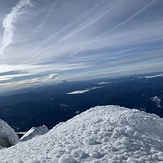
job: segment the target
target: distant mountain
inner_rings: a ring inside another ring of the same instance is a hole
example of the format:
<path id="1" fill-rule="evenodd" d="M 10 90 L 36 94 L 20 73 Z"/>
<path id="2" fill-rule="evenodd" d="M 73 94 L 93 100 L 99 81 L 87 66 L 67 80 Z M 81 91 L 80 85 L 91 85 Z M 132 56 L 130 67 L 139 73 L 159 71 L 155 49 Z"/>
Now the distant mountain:
<path id="1" fill-rule="evenodd" d="M 2 163 L 12 162 L 33 163 L 31 162 L 60 163 L 94 163 L 119 162 L 124 162 L 128 163 L 137 162 L 162 162 L 163 158 L 163 120 L 156 115 L 143 112 L 133 109 L 128 109 L 123 107 L 115 106 L 98 106 L 78 115 L 64 123 L 61 123 L 56 126 L 47 133 L 41 136 L 35 137 L 32 139 L 17 144 L 11 148 L 0 150 L 0 158 Z"/>
<path id="2" fill-rule="evenodd" d="M 41 85 L 43 86 L 29 88 L 22 91 L 15 92 L 15 94 L 8 95 L 0 97 L 0 118 L 4 120 L 17 131 L 27 131 L 33 126 L 40 126 L 45 124 L 48 128 L 52 128 L 55 125 L 59 123 L 67 120 L 71 118 L 77 114 L 82 112 L 92 107 L 99 105 L 118 105 L 136 109 L 143 110 L 150 113 L 154 113 L 163 118 L 163 75 L 160 73 L 150 73 L 152 74 L 134 75 L 124 77 L 110 78 L 105 78 L 93 80 L 83 81 L 70 82 L 64 81 L 60 83 L 53 85 Z"/>
<path id="3" fill-rule="evenodd" d="M 151 88 L 145 88 L 139 89 L 141 90 L 127 92 L 118 96 L 110 101 L 110 105 L 111 104 L 115 105 L 114 104 L 123 106 L 132 108 L 136 108 L 140 110 L 143 110 L 149 113 L 154 113 L 160 116 L 161 117 L 163 117 L 163 97 L 163 87 L 157 88 L 153 88 L 153 87 Z"/>

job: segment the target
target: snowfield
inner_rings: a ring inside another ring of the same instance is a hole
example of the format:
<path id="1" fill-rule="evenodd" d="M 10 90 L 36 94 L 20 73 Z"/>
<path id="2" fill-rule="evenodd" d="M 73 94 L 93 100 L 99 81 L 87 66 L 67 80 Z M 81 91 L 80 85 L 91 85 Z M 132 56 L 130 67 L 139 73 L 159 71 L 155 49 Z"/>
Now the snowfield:
<path id="1" fill-rule="evenodd" d="M 133 110 L 117 106 L 97 106 L 80 114 L 64 123 L 61 123 L 44 135 L 38 136 L 24 142 L 20 142 L 14 146 L 0 150 L 0 163 L 44 163 L 42 162 L 51 163 L 124 163 L 163 163 L 163 120 L 154 114 L 150 114 L 136 110 Z"/>

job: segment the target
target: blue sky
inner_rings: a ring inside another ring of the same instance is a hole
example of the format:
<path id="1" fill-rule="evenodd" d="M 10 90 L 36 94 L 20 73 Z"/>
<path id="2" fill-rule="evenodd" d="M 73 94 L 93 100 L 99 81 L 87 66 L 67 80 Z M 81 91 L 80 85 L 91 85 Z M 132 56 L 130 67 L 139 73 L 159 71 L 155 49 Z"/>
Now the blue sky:
<path id="1" fill-rule="evenodd" d="M 124 75 L 159 71 L 163 71 L 163 1 L 161 0 L 84 0 L 50 0 L 46 1 L 42 0 L 1 0 L 0 11 L 0 89 L 11 89 L 17 87 L 29 86 L 35 84 L 54 82 L 61 80 L 87 78 L 94 76 L 109 76 Z"/>

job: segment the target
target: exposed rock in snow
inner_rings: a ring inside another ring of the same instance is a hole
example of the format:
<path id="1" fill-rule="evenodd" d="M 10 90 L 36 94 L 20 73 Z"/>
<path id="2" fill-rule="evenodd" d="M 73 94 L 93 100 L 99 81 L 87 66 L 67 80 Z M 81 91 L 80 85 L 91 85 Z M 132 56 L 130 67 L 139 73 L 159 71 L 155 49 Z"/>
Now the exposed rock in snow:
<path id="1" fill-rule="evenodd" d="M 46 125 L 42 125 L 44 126 L 34 127 L 33 127 L 21 137 L 20 141 L 25 141 L 31 139 L 36 136 L 41 135 L 42 135 L 48 132 L 49 130 Z"/>
<path id="2" fill-rule="evenodd" d="M 163 161 L 163 120 L 156 115 L 143 112 L 137 110 L 133 110 L 117 106 L 98 106 L 80 114 L 64 123 L 62 123 L 56 126 L 50 131 L 43 135 L 24 142 L 21 142 L 10 148 L 0 150 L 0 162 L 3 163 L 12 162 L 19 163 L 17 162 L 26 163 L 40 163 L 44 162 L 49 163 L 115 163 L 158 163 Z"/>
<path id="3" fill-rule="evenodd" d="M 0 149 L 7 147 L 9 147 L 16 144 L 16 142 L 17 144 L 19 140 L 17 134 L 15 132 L 7 123 L 0 119 Z"/>
<path id="4" fill-rule="evenodd" d="M 157 96 L 155 96 L 150 99 L 155 102 L 157 106 L 157 107 L 162 108 L 161 105 L 161 99 Z"/>

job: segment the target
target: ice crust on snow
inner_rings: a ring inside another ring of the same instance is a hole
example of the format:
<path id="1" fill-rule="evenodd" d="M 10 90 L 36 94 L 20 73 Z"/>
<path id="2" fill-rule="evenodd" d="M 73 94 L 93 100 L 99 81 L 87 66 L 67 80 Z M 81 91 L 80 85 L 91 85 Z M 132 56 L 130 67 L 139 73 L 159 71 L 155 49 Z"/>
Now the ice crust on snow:
<path id="1" fill-rule="evenodd" d="M 41 135 L 42 135 L 48 132 L 49 130 L 46 125 L 42 125 L 44 126 L 34 127 L 33 127 L 21 137 L 20 141 L 25 141 L 31 139 L 36 136 Z"/>
<path id="2" fill-rule="evenodd" d="M 7 147 L 9 147 L 13 145 L 14 145 L 19 142 L 18 136 L 17 135 L 13 129 L 4 121 L 0 119 L 0 149 Z"/>
<path id="3" fill-rule="evenodd" d="M 0 163 L 44 163 L 42 162 L 51 163 L 163 163 L 163 120 L 156 115 L 147 113 L 141 111 L 128 109 L 123 107 L 115 106 L 97 106 L 76 116 L 64 123 L 60 123 L 47 133 L 24 142 L 20 142 L 14 146 L 7 149 L 0 150 Z"/>

